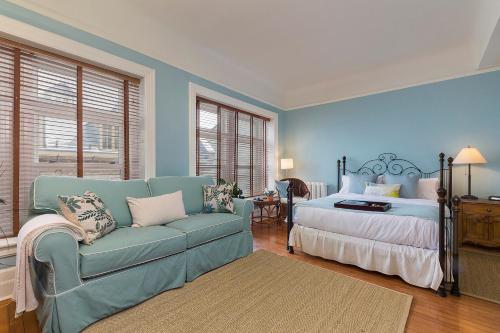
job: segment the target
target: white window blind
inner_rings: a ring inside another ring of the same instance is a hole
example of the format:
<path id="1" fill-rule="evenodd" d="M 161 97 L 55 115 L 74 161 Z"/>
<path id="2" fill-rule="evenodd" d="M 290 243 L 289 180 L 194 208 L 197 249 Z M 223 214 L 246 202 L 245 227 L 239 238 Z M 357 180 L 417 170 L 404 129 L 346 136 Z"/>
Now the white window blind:
<path id="1" fill-rule="evenodd" d="M 0 238 L 13 234 L 12 188 L 13 170 L 12 158 L 13 146 L 13 134 L 12 130 L 13 118 L 13 103 L 14 81 L 14 49 L 0 45 L 0 197 L 3 201 L 0 204 Z"/>
<path id="2" fill-rule="evenodd" d="M 57 175 L 112 179 L 144 178 L 143 134 L 144 124 L 141 105 L 140 80 L 62 56 L 0 38 L 0 197 L 7 202 L 0 206 L 0 226 L 5 236 L 16 234 L 20 221 L 24 221 L 28 215 L 30 186 L 38 175 Z"/>
<path id="3" fill-rule="evenodd" d="M 243 196 L 253 196 L 262 194 L 267 184 L 270 173 L 268 165 L 271 154 L 269 135 L 270 120 L 266 118 L 199 97 L 197 101 L 196 124 L 197 155 L 196 164 L 197 175 L 206 175 L 212 177 L 215 181 L 222 179 L 228 182 L 236 182 L 243 192 Z"/>

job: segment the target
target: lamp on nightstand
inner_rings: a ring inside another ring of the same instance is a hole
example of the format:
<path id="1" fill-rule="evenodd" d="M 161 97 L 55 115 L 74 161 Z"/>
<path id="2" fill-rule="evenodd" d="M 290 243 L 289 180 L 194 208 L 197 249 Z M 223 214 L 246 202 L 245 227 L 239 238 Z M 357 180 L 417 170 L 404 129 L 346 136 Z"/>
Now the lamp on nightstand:
<path id="1" fill-rule="evenodd" d="M 284 158 L 286 159 L 281 159 L 280 168 L 281 170 L 285 170 L 284 174 L 286 178 L 287 170 L 292 169 L 293 169 L 294 165 L 293 164 L 293 159 L 291 158 Z"/>
<path id="2" fill-rule="evenodd" d="M 461 197 L 464 199 L 475 200 L 479 198 L 471 194 L 471 164 L 483 164 L 487 163 L 486 159 L 482 155 L 477 148 L 472 147 L 468 146 L 468 147 L 462 149 L 453 161 L 453 164 L 464 164 L 468 165 L 468 194 Z"/>

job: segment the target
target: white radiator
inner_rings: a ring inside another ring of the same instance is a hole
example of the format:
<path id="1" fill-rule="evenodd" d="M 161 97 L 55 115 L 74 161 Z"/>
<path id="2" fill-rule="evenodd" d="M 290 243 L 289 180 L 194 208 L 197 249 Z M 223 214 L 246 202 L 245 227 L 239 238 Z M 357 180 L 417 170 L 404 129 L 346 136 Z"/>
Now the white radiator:
<path id="1" fill-rule="evenodd" d="M 315 199 L 327 196 L 327 188 L 326 183 L 322 182 L 310 182 L 306 181 L 305 183 L 309 190 L 311 194 L 311 199 Z"/>

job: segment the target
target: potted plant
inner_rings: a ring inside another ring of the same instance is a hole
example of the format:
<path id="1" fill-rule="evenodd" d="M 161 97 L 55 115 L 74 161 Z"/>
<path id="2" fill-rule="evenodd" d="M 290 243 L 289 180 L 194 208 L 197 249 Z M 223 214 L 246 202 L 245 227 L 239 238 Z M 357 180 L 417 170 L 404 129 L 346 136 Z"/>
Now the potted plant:
<path id="1" fill-rule="evenodd" d="M 235 198 L 239 198 L 243 199 L 244 198 L 242 194 L 243 193 L 241 189 L 238 186 L 236 182 L 232 183 L 228 183 L 228 182 L 221 178 L 219 178 L 217 182 L 220 185 L 228 184 L 232 184 L 233 186 L 232 193 L 232 197 Z"/>
<path id="2" fill-rule="evenodd" d="M 268 197 L 266 198 L 270 201 L 272 201 L 274 197 L 275 191 L 273 190 L 268 190 L 266 187 L 264 190 L 264 195 Z"/>

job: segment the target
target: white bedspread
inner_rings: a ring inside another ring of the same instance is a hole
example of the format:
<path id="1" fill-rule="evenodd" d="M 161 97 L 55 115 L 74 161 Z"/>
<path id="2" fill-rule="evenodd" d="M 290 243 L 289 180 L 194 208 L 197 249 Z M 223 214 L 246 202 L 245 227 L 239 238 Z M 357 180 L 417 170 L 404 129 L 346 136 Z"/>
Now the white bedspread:
<path id="1" fill-rule="evenodd" d="M 303 226 L 329 232 L 361 238 L 379 241 L 392 244 L 406 245 L 434 250 L 438 248 L 438 243 L 439 230 L 437 221 L 411 216 L 399 216 L 387 214 L 376 214 L 368 212 L 336 209 L 329 209 L 314 207 L 306 207 L 300 206 L 295 209 L 294 223 Z M 348 200 L 358 200 L 381 201 L 396 203 L 401 203 L 415 205 L 424 205 L 435 206 L 438 210 L 438 203 L 430 200 L 393 198 L 355 194 L 332 194 L 330 198 L 342 198 Z"/>
<path id="2" fill-rule="evenodd" d="M 440 266 L 438 251 L 407 246 L 390 244 L 382 242 L 338 234 L 310 228 L 294 225 L 290 237 L 289 244 L 300 249 L 306 253 L 346 264 L 351 264 L 367 270 L 376 271 L 390 275 L 399 275 L 405 282 L 424 288 L 430 288 L 437 290 L 443 278 L 443 273 Z"/>

